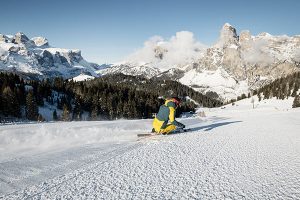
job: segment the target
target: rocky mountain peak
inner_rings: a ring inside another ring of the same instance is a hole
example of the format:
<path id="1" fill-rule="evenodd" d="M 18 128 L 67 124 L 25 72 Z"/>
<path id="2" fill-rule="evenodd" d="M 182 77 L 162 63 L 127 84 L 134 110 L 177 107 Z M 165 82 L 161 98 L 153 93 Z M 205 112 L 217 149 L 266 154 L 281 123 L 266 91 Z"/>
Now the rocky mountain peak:
<path id="1" fill-rule="evenodd" d="M 154 50 L 155 56 L 157 58 L 161 60 L 163 59 L 165 53 L 169 51 L 168 50 L 163 48 L 160 46 L 156 46 Z"/>
<path id="2" fill-rule="evenodd" d="M 78 75 L 84 73 L 96 76 L 95 70 L 98 69 L 98 65 L 87 62 L 81 55 L 81 51 L 76 49 L 65 49 L 50 46 L 47 39 L 43 37 L 36 37 L 29 39 L 23 32 L 19 32 L 14 35 L 0 35 L 0 71 L 8 71 L 19 72 L 26 78 L 40 78 L 60 76 L 67 78 L 73 77 Z"/>
<path id="3" fill-rule="evenodd" d="M 172 54 L 171 49 L 179 49 L 172 46 L 180 47 L 181 43 L 170 43 L 167 49 L 162 48 L 163 45 L 152 46 L 156 60 L 152 62 L 148 62 L 142 59 L 140 63 L 147 63 L 146 65 L 138 64 L 128 61 L 127 66 L 114 65 L 102 72 L 100 70 L 98 74 L 121 73 L 132 75 L 143 75 L 150 78 L 154 76 L 166 79 L 178 80 L 182 83 L 188 85 L 198 91 L 205 92 L 211 91 L 215 92 L 223 98 L 228 99 L 235 98 L 243 93 L 247 94 L 250 88 L 258 88 L 269 81 L 299 70 L 300 50 L 300 37 L 296 36 L 290 37 L 285 35 L 279 36 L 273 36 L 265 32 L 253 37 L 248 30 L 241 31 L 239 36 L 234 27 L 228 23 L 225 23 L 220 32 L 220 38 L 216 44 L 203 50 L 202 53 L 197 52 L 194 57 L 195 59 L 187 62 L 183 65 L 179 65 L 175 62 L 177 55 L 186 54 L 192 55 L 194 51 L 187 52 L 183 51 L 173 56 L 171 61 L 166 59 Z M 175 70 L 169 70 L 170 66 L 174 66 Z M 157 60 L 162 62 L 157 66 Z M 191 40 L 183 40 L 186 42 Z"/>
<path id="4" fill-rule="evenodd" d="M 27 43 L 29 40 L 29 39 L 24 33 L 20 32 L 19 32 L 15 34 L 14 41 L 15 43 L 20 44 L 22 43 L 23 44 Z"/>
<path id="5" fill-rule="evenodd" d="M 49 46 L 48 40 L 46 38 L 42 37 L 35 37 L 31 39 L 35 44 L 36 46 L 40 47 Z"/>
<path id="6" fill-rule="evenodd" d="M 220 32 L 220 36 L 219 40 L 217 44 L 217 46 L 222 47 L 227 46 L 233 44 L 237 44 L 238 42 L 238 38 L 239 38 L 236 32 L 236 30 L 233 26 L 228 23 L 225 23 L 222 28 Z"/>
<path id="7" fill-rule="evenodd" d="M 5 35 L 1 34 L 0 35 L 0 42 L 7 42 L 7 37 Z"/>
<path id="8" fill-rule="evenodd" d="M 252 38 L 251 34 L 249 30 L 244 30 L 242 31 L 241 32 L 239 37 L 239 41 L 240 43 L 251 40 Z"/>

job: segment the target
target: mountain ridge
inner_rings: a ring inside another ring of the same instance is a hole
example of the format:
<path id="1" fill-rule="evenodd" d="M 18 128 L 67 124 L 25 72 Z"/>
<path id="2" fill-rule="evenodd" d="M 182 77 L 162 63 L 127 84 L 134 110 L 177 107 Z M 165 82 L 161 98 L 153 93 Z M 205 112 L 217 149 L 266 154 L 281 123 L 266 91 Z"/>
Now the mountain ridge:
<path id="1" fill-rule="evenodd" d="M 26 75 L 30 78 L 34 77 L 39 79 L 60 76 L 67 78 L 71 78 L 79 75 L 82 73 L 97 77 L 98 75 L 94 72 L 101 68 L 98 64 L 87 62 L 81 55 L 81 51 L 77 49 L 68 49 L 53 47 L 51 46 L 46 38 L 42 37 L 36 37 L 29 39 L 23 32 L 19 32 L 14 35 L 6 35 L 0 34 L 0 70 L 4 71 L 20 73 Z"/>
<path id="2" fill-rule="evenodd" d="M 110 68 L 98 71 L 99 74 L 103 74 L 118 73 L 143 75 L 149 78 L 163 74 L 165 78 L 176 80 L 197 90 L 205 93 L 210 91 L 217 92 L 223 99 L 227 99 L 235 98 L 243 93 L 248 93 L 275 79 L 300 70 L 300 35 L 290 36 L 283 35 L 279 36 L 274 36 L 265 32 L 261 33 L 256 36 L 252 36 L 249 30 L 243 31 L 238 35 L 236 29 L 228 23 L 225 23 L 221 29 L 219 39 L 215 44 L 210 47 L 205 47 L 195 41 L 192 33 L 182 32 L 177 33 L 175 37 L 171 38 L 169 41 L 165 41 L 161 38 L 152 38 L 146 42 L 144 47 L 136 52 L 120 63 L 114 65 Z M 183 62 L 177 62 L 177 65 L 171 62 L 166 62 L 172 58 L 176 60 L 185 50 L 191 54 L 182 57 Z M 175 76 L 169 71 L 175 71 L 180 72 L 179 76 Z M 187 64 L 185 58 L 190 61 Z M 174 46 L 179 48 L 174 50 Z"/>

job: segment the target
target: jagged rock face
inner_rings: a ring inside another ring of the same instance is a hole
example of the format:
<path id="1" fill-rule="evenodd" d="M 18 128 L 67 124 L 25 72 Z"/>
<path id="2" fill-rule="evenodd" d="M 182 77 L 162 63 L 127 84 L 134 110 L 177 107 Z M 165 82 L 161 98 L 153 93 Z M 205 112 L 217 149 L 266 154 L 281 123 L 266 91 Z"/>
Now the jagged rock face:
<path id="1" fill-rule="evenodd" d="M 81 55 L 81 51 L 80 50 L 76 50 L 74 51 L 69 51 L 68 53 L 68 57 L 69 57 L 71 62 L 79 62 L 83 59 Z"/>
<path id="2" fill-rule="evenodd" d="M 49 46 L 48 40 L 46 38 L 42 37 L 35 37 L 31 39 L 34 43 L 36 46 L 41 47 Z"/>
<path id="3" fill-rule="evenodd" d="M 30 74 L 30 78 L 34 75 L 39 78 L 53 77 L 57 76 L 61 76 L 67 78 L 71 78 L 80 74 L 89 74 L 94 76 L 98 76 L 94 71 L 98 69 L 98 65 L 85 61 L 81 54 L 81 50 L 73 50 L 56 48 L 50 47 L 47 39 L 42 37 L 37 37 L 30 39 L 23 33 L 19 32 L 14 36 L 0 35 L 0 71 L 13 71 L 22 75 L 26 74 Z"/>
<path id="4" fill-rule="evenodd" d="M 242 31 L 240 34 L 239 39 L 239 43 L 242 49 L 240 50 L 244 50 L 250 48 L 253 42 L 253 41 L 250 31 L 246 30 L 247 31 Z"/>
<path id="5" fill-rule="evenodd" d="M 222 65 L 226 71 L 231 72 L 233 72 L 229 74 L 233 74 L 238 79 L 243 79 L 245 76 L 245 71 L 243 67 L 241 56 L 241 52 L 237 49 L 233 48 L 225 48 L 224 50 L 223 61 Z"/>
<path id="6" fill-rule="evenodd" d="M 236 32 L 236 29 L 229 24 L 227 22 L 222 28 L 220 35 L 220 38 L 217 45 L 221 47 L 227 47 L 229 45 L 237 45 L 238 43 L 238 36 Z"/>
<path id="7" fill-rule="evenodd" d="M 20 47 L 16 46 L 12 46 L 8 49 L 8 51 L 13 53 L 17 53 L 22 49 Z"/>
<path id="8" fill-rule="evenodd" d="M 239 38 L 239 42 L 242 43 L 252 40 L 251 34 L 250 31 L 246 30 L 245 30 L 241 32 Z"/>
<path id="9" fill-rule="evenodd" d="M 70 65 L 67 58 L 63 56 L 58 52 L 56 52 L 53 56 L 54 62 L 60 64 L 61 64 L 67 67 L 70 67 Z"/>
<path id="10" fill-rule="evenodd" d="M 6 36 L 2 34 L 0 34 L 0 42 L 7 42 L 8 41 Z"/>
<path id="11" fill-rule="evenodd" d="M 239 37 L 236 33 L 236 30 L 230 24 L 225 24 L 220 33 L 220 38 L 216 45 L 207 49 L 206 53 L 203 58 L 199 60 L 198 67 L 198 71 L 205 69 L 214 70 L 218 67 L 222 66 L 228 73 L 232 75 L 238 80 L 253 79 L 257 76 L 265 76 L 271 78 L 277 78 L 283 75 L 299 70 L 297 62 L 294 55 L 297 49 L 300 49 L 299 36 L 290 37 L 286 36 L 273 36 L 267 33 L 262 33 L 257 36 L 251 36 L 250 31 L 242 31 Z"/>
<path id="12" fill-rule="evenodd" d="M 205 69 L 211 70 L 215 70 L 221 66 L 230 74 L 238 78 L 239 79 L 243 79 L 245 72 L 241 56 L 241 48 L 239 42 L 239 38 L 236 32 L 236 29 L 231 26 L 230 24 L 226 23 L 223 27 L 220 33 L 220 37 L 217 43 L 212 47 L 207 49 L 206 53 L 202 59 L 200 59 L 198 67 L 198 71 Z"/>
<path id="13" fill-rule="evenodd" d="M 41 55 L 42 56 L 38 56 L 38 62 L 41 66 L 46 67 L 50 67 L 54 66 L 54 60 L 52 55 L 49 51 L 45 50 L 44 50 Z"/>
<path id="14" fill-rule="evenodd" d="M 24 34 L 20 32 L 16 33 L 16 34 L 14 38 L 14 42 L 18 44 L 24 44 L 28 42 L 29 41 L 28 37 Z"/>

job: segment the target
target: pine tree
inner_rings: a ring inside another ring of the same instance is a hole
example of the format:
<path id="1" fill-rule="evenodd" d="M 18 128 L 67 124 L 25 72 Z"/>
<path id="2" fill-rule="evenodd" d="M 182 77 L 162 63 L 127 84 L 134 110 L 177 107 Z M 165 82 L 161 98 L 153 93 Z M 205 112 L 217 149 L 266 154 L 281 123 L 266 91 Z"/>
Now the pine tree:
<path id="1" fill-rule="evenodd" d="M 98 118 L 98 110 L 99 112 L 98 107 L 97 105 L 93 105 L 93 108 L 91 112 L 91 119 L 93 120 L 97 120 Z"/>
<path id="2" fill-rule="evenodd" d="M 53 111 L 53 120 L 56 121 L 58 120 L 57 112 L 56 109 Z"/>
<path id="3" fill-rule="evenodd" d="M 45 118 L 40 114 L 38 114 L 38 119 L 37 117 L 38 122 L 44 122 L 45 120 Z"/>
<path id="4" fill-rule="evenodd" d="M 33 94 L 33 92 L 34 91 L 30 90 L 27 95 L 26 98 L 26 108 L 25 106 L 26 115 L 27 119 L 32 120 L 37 120 L 38 116 L 38 108 L 36 100 Z"/>
<path id="5" fill-rule="evenodd" d="M 65 103 L 63 106 L 62 120 L 65 121 L 70 121 L 70 112 L 68 107 Z"/>
<path id="6" fill-rule="evenodd" d="M 241 99 L 243 99 L 247 98 L 245 94 L 244 93 L 241 95 Z"/>
<path id="7" fill-rule="evenodd" d="M 261 101 L 261 94 L 259 92 L 258 95 L 257 94 L 259 102 Z"/>
<path id="8" fill-rule="evenodd" d="M 93 96 L 93 100 L 92 101 L 90 114 L 91 120 L 97 120 L 98 118 L 99 111 L 98 102 L 99 97 L 97 96 L 100 94 L 95 94 L 97 95 Z"/>
<path id="9" fill-rule="evenodd" d="M 290 90 L 289 85 L 287 82 L 284 86 L 283 91 L 284 89 L 283 94 L 284 95 L 283 100 L 286 96 L 287 100 L 290 95 Z"/>
<path id="10" fill-rule="evenodd" d="M 21 115 L 20 109 L 20 105 L 17 97 L 14 91 L 13 92 L 9 86 L 7 86 L 3 89 L 2 96 L 2 101 L 0 102 L 2 105 L 2 111 L 5 116 L 9 116 L 20 117 Z"/>
<path id="11" fill-rule="evenodd" d="M 82 112 L 80 97 L 76 96 L 75 99 L 72 118 L 74 120 L 81 120 Z"/>
<path id="12" fill-rule="evenodd" d="M 296 95 L 294 99 L 292 107 L 294 108 L 299 107 L 300 107 L 300 96 L 298 95 Z"/>
<path id="13" fill-rule="evenodd" d="M 298 89 L 299 91 L 299 84 L 297 83 L 295 83 L 293 91 L 291 95 L 293 97 L 295 97 L 297 94 Z"/>

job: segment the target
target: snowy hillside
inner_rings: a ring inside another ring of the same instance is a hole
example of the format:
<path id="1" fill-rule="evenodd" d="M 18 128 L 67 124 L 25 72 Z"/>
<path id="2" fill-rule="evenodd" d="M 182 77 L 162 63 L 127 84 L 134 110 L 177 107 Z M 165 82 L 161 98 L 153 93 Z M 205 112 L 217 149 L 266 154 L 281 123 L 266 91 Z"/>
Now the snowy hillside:
<path id="1" fill-rule="evenodd" d="M 138 139 L 135 134 L 146 132 L 151 129 L 151 120 L 129 120 L 90 122 L 49 123 L 41 124 L 0 126 L 0 198 L 9 199 L 25 199 L 29 198 L 38 199 L 135 199 L 300 199 L 300 138 L 299 131 L 300 109 L 291 109 L 293 98 L 286 100 L 280 100 L 272 99 L 259 102 L 255 99 L 254 104 L 255 110 L 249 98 L 221 108 L 204 109 L 206 117 L 192 117 L 178 119 L 193 130 L 186 133 Z"/>
<path id="2" fill-rule="evenodd" d="M 47 39 L 42 37 L 35 37 L 30 39 L 23 33 L 20 32 L 13 36 L 0 34 L 0 71 L 5 71 L 16 72 L 32 78 L 42 78 L 60 76 L 67 78 L 71 78 L 82 73 L 96 77 L 98 75 L 94 72 L 101 67 L 96 64 L 87 62 L 81 55 L 81 50 L 75 50 L 51 47 Z"/>
<path id="3" fill-rule="evenodd" d="M 204 93 L 211 91 L 215 92 L 222 97 L 226 99 L 234 99 L 241 94 L 247 94 L 249 91 L 249 87 L 247 81 L 241 81 L 237 83 L 235 79 L 228 74 L 224 69 L 220 68 L 219 68 L 215 71 L 213 71 L 205 70 L 201 72 L 197 72 L 197 70 L 193 69 L 184 74 L 184 76 L 178 80 L 183 84 L 189 86 Z"/>

